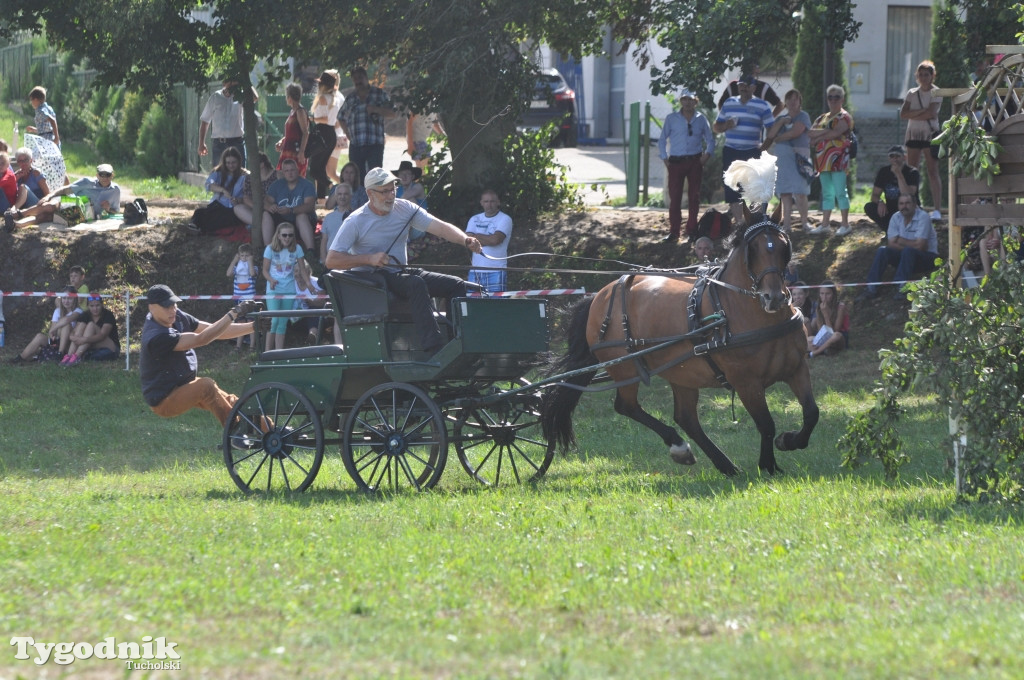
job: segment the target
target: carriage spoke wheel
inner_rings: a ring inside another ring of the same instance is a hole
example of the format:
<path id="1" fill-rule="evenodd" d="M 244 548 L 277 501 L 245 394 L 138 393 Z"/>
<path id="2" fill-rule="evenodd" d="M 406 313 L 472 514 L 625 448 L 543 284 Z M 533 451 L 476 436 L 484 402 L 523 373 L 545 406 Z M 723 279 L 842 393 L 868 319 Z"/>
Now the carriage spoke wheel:
<path id="1" fill-rule="evenodd" d="M 342 455 L 347 471 L 360 489 L 367 491 L 397 491 L 408 488 L 420 491 L 433 487 L 440 480 L 447 458 L 447 435 L 442 414 L 434 401 L 420 388 L 406 383 L 385 383 L 371 389 L 359 398 L 347 416 L 342 435 Z"/>
<path id="2" fill-rule="evenodd" d="M 502 402 L 469 410 L 454 426 L 453 437 L 460 462 L 469 475 L 484 485 L 496 486 L 502 483 L 519 483 L 535 481 L 545 474 L 553 458 L 556 443 L 544 441 L 540 421 L 540 394 L 521 393 Z M 508 387 L 518 387 L 528 383 L 517 381 Z"/>
<path id="3" fill-rule="evenodd" d="M 304 491 L 315 479 L 323 459 L 324 440 L 321 420 L 311 401 L 294 387 L 281 383 L 265 383 L 250 389 L 236 403 L 230 413 L 224 433 L 223 446 L 225 463 L 234 482 L 245 493 L 270 493 L 284 491 Z"/>

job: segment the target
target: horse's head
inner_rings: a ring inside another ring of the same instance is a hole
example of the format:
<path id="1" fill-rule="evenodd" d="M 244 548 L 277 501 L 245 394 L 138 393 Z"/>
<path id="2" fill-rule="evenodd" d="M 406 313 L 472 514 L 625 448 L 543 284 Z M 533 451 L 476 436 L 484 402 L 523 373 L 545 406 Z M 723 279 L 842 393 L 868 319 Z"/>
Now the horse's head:
<path id="1" fill-rule="evenodd" d="M 748 212 L 746 223 L 738 228 L 731 242 L 732 252 L 728 262 L 736 268 L 736 275 L 741 277 L 745 274 L 750 282 L 750 289 L 765 311 L 772 313 L 787 308 L 790 302 L 790 295 L 785 283 L 785 272 L 791 257 L 791 243 L 789 237 L 778 224 L 760 215 L 752 218 Z M 745 282 L 735 281 L 734 285 L 745 285 Z"/>

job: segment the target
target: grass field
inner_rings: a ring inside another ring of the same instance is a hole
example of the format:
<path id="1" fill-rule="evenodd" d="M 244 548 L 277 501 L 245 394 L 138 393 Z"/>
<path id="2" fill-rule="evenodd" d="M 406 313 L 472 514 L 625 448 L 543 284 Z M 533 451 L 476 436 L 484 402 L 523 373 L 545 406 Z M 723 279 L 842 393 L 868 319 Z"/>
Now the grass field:
<path id="1" fill-rule="evenodd" d="M 723 479 L 700 453 L 695 468 L 674 466 L 656 437 L 612 413 L 610 394 L 586 395 L 576 415 L 580 449 L 556 460 L 539 485 L 488 490 L 471 484 L 452 454 L 439 490 L 374 499 L 358 494 L 333 451 L 310 491 L 297 496 L 244 497 L 235 489 L 222 462 L 219 425 L 203 411 L 166 421 L 153 415 L 138 396 L 138 375 L 117 365 L 3 367 L 0 371 L 0 510 L 7 524 L 0 536 L 0 614 L 10 638 L 30 635 L 37 642 L 141 642 L 145 635 L 175 643 L 182 670 L 153 673 L 152 677 L 211 678 L 822 678 L 1014 678 L 1024 663 L 1024 531 L 1016 510 L 959 503 L 952 493 L 942 415 L 926 397 L 911 402 L 904 432 L 914 457 L 900 482 L 886 483 L 876 465 L 853 472 L 840 468 L 835 444 L 850 416 L 866 407 L 877 362 L 871 350 L 854 350 L 811 366 L 823 417 L 807 451 L 778 454 L 786 475 L 764 479 L 757 474 L 757 433 L 744 411 L 733 425 L 726 392 L 707 392 L 700 408 L 707 429 L 746 473 Z M 0 653 L 0 677 L 150 677 L 126 671 L 124 661 L 91 658 L 67 666 L 16 659 L 14 645 Z M 240 394 L 247 375 L 246 362 L 222 345 L 201 350 L 203 371 Z M 795 427 L 800 411 L 786 389 L 776 387 L 769 396 L 781 430 Z M 670 410 L 668 390 L 656 384 L 645 401 L 657 415 Z"/>

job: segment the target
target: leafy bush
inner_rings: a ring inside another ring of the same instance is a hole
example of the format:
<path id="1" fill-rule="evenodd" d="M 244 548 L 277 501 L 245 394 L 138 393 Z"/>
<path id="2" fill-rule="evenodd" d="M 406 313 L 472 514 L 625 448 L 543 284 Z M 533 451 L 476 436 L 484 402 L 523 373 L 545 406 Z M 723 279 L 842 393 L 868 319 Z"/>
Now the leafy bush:
<path id="1" fill-rule="evenodd" d="M 903 337 L 896 340 L 892 349 L 881 351 L 881 380 L 877 383 L 876 402 L 869 411 L 852 420 L 839 444 L 845 452 L 844 465 L 853 467 L 877 456 L 889 477 L 895 477 L 907 459 L 899 436 L 898 421 L 903 412 L 898 398 L 913 390 L 937 393 L 939 404 L 958 420 L 968 439 L 960 471 L 963 492 L 968 496 L 991 500 L 1024 501 L 1024 466 L 1020 465 L 1024 446 L 1024 348 L 1024 266 L 1018 262 L 997 264 L 979 288 L 965 289 L 953 284 L 948 271 L 938 271 L 927 281 L 909 284 L 914 305 Z"/>
<path id="2" fill-rule="evenodd" d="M 478 206 L 479 193 L 485 186 L 500 187 L 504 210 L 517 222 L 534 219 L 540 213 L 558 210 L 583 210 L 583 199 L 576 185 L 569 183 L 567 168 L 555 162 L 554 152 L 547 144 L 554 135 L 554 122 L 535 132 L 518 132 L 506 137 L 503 143 L 502 162 L 494 176 L 480 179 L 480 187 L 454 187 L 451 183 L 451 161 L 447 143 L 430 158 L 430 174 L 424 179 L 430 194 L 430 207 L 432 211 L 458 221 L 465 217 L 466 206 Z"/>
<path id="3" fill-rule="evenodd" d="M 180 107 L 174 95 L 165 95 L 152 103 L 144 117 L 138 133 L 138 161 L 144 172 L 157 177 L 174 176 L 184 163 L 181 133 L 183 123 Z"/>

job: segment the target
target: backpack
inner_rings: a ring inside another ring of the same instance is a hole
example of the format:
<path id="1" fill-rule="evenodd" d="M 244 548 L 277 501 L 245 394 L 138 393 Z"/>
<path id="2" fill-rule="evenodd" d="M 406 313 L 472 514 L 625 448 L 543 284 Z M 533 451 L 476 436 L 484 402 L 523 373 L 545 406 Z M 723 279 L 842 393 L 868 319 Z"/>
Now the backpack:
<path id="1" fill-rule="evenodd" d="M 124 219 L 125 226 L 133 226 L 148 223 L 148 210 L 144 199 L 140 198 L 136 198 L 132 202 L 125 205 L 123 213 Z"/>

